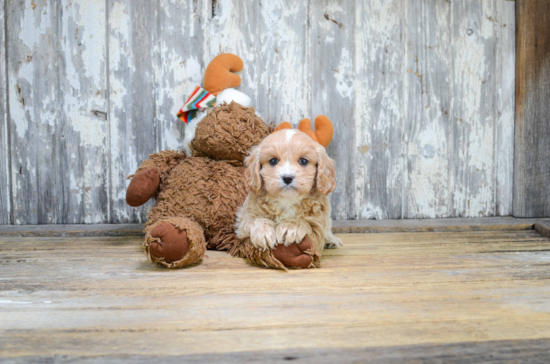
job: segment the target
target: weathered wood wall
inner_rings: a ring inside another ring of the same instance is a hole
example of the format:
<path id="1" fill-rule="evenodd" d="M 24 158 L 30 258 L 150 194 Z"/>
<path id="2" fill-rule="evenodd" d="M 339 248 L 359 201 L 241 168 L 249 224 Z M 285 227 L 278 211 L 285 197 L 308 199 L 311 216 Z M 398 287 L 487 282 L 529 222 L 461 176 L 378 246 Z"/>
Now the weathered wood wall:
<path id="1" fill-rule="evenodd" d="M 517 62 L 515 148 L 514 200 L 513 209 L 514 215 L 521 217 L 544 216 L 550 216 L 550 2 L 545 0 L 517 0 Z"/>
<path id="2" fill-rule="evenodd" d="M 0 28 L 0 39 L 2 39 L 3 45 L 0 49 L 0 224 L 10 224 L 10 218 L 11 205 L 10 196 L 10 186 L 11 186 L 9 161 L 10 157 L 8 152 L 9 148 L 9 130 L 7 113 L 6 82 L 6 67 L 5 27 L 1 25 L 5 24 L 4 9 L 4 0 L 0 0 L 0 18 L 1 22 Z"/>
<path id="3" fill-rule="evenodd" d="M 24 0 L 0 0 L 3 44 L 0 50 L 0 182 L 0 224 L 144 222 L 150 203 L 136 210 L 125 205 L 126 178 L 150 152 L 181 147 L 184 126 L 174 115 L 192 88 L 201 81 L 205 65 L 219 52 L 233 52 L 245 59 L 242 90 L 251 96 L 266 121 L 292 121 L 323 114 L 332 118 L 336 132 L 328 153 L 338 162 L 338 187 L 331 197 L 335 219 L 412 218 L 509 215 L 512 211 L 515 65 L 515 2 L 503 0 L 366 0 L 344 1 L 322 0 L 297 1 L 181 0 Z"/>

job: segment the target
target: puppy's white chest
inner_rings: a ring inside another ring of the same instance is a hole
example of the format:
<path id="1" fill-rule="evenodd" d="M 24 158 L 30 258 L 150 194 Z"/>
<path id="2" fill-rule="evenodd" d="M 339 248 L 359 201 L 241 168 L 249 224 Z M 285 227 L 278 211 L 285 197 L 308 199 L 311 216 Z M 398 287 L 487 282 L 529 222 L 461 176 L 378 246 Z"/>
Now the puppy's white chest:
<path id="1" fill-rule="evenodd" d="M 298 214 L 298 208 L 299 202 L 295 200 L 289 199 L 281 199 L 274 201 L 278 206 L 277 210 L 280 212 L 277 217 L 277 222 L 286 219 L 290 219 L 296 217 Z"/>

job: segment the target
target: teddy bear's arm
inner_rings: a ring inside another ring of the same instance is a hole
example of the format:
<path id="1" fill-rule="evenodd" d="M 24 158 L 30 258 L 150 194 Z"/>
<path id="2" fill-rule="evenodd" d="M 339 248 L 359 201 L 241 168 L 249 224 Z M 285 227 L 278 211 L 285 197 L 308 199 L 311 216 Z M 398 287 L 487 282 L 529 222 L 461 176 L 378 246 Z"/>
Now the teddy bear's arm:
<path id="1" fill-rule="evenodd" d="M 186 158 L 185 152 L 169 151 L 160 151 L 162 152 L 152 154 L 141 164 L 136 173 L 128 177 L 131 181 L 126 194 L 126 200 L 129 205 L 136 207 L 142 205 L 157 194 L 161 185 L 164 183 L 170 172 L 182 159 Z"/>

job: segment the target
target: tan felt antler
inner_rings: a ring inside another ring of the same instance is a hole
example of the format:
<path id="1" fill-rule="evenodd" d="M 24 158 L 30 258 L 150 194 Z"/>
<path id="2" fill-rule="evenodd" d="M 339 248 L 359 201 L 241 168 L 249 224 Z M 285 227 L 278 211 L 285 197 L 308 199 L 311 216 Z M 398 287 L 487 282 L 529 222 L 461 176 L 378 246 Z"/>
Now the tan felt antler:
<path id="1" fill-rule="evenodd" d="M 284 122 L 280 124 L 275 128 L 273 132 L 276 132 L 280 130 L 287 129 L 292 129 L 292 127 L 290 123 L 285 121 L 286 122 Z"/>
<path id="2" fill-rule="evenodd" d="M 334 130 L 330 119 L 322 115 L 316 117 L 314 122 L 315 126 L 315 130 L 312 130 L 310 120 L 306 118 L 306 119 L 301 120 L 298 126 L 299 130 L 307 134 L 315 141 L 322 145 L 326 148 L 330 143 L 332 139 Z"/>
<path id="3" fill-rule="evenodd" d="M 315 130 L 313 131 L 311 127 L 310 119 L 305 118 L 301 120 L 298 126 L 298 130 L 302 131 L 311 137 L 315 141 L 322 145 L 326 148 L 330 143 L 332 139 L 334 130 L 330 119 L 322 115 L 316 117 L 314 124 L 315 124 Z M 292 129 L 291 123 L 287 122 L 283 122 L 275 128 L 274 132 L 285 129 Z"/>
<path id="4" fill-rule="evenodd" d="M 203 83 L 203 88 L 207 90 L 210 94 L 216 95 L 220 92 L 228 88 L 237 87 L 241 84 L 241 77 L 231 72 L 240 72 L 243 68 L 243 62 L 241 58 L 233 54 L 228 53 L 224 53 L 217 56 L 210 62 L 205 71 Z"/>

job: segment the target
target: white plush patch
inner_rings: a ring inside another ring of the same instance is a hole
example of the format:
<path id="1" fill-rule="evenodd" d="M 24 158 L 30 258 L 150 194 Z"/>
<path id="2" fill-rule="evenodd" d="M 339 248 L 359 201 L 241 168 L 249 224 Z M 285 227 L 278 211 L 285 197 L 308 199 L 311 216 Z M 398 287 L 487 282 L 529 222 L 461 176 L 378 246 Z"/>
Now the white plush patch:
<path id="1" fill-rule="evenodd" d="M 216 98 L 216 104 L 221 105 L 224 103 L 230 104 L 233 101 L 242 105 L 246 107 L 252 107 L 252 101 L 250 97 L 243 93 L 233 88 L 228 88 L 218 94 Z"/>
<path id="2" fill-rule="evenodd" d="M 192 154 L 191 150 L 190 145 L 195 136 L 196 128 L 198 124 L 207 114 L 207 109 L 203 109 L 198 111 L 196 115 L 188 124 L 185 130 L 184 139 L 184 149 L 188 156 Z"/>

